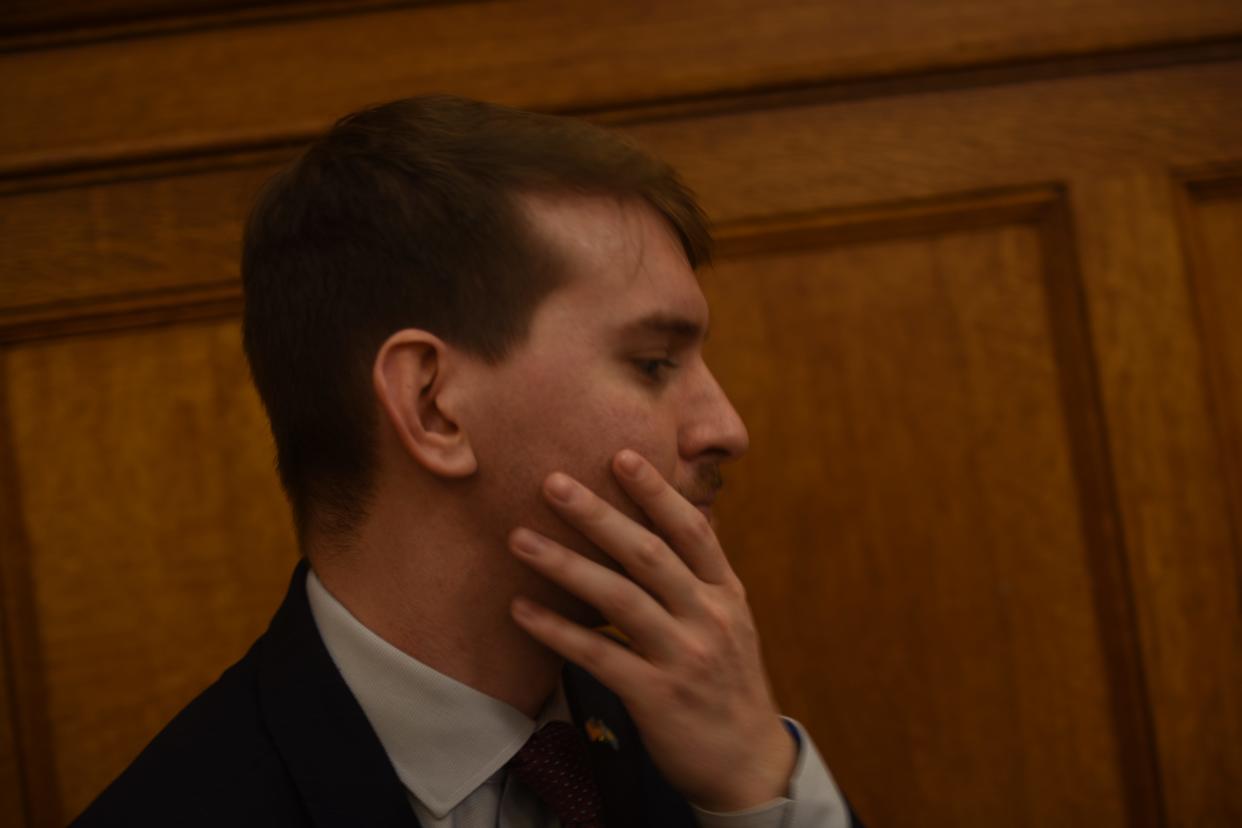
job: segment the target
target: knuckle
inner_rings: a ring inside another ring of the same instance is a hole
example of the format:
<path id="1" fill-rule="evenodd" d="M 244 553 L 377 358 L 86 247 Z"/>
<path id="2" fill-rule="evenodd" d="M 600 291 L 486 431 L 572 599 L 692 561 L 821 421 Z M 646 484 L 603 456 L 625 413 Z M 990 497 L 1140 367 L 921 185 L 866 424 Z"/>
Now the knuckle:
<path id="1" fill-rule="evenodd" d="M 705 608 L 705 618 L 711 629 L 716 635 L 727 635 L 732 632 L 735 626 L 733 614 L 726 608 L 718 604 L 710 603 Z"/>
<path id="2" fill-rule="evenodd" d="M 683 649 L 683 656 L 686 673 L 692 683 L 697 683 L 712 675 L 716 661 L 712 648 L 701 641 L 691 640 L 686 643 Z"/>
<path id="3" fill-rule="evenodd" d="M 579 656 L 581 666 L 589 671 L 597 669 L 603 664 L 607 653 L 607 645 L 602 637 L 598 635 L 592 635 L 582 644 Z"/>
<path id="4" fill-rule="evenodd" d="M 668 705 L 677 699 L 677 683 L 671 676 L 661 673 L 658 677 L 654 678 L 649 686 L 652 701 L 657 708 L 669 709 Z"/>
<path id="5" fill-rule="evenodd" d="M 632 615 L 639 607 L 640 597 L 631 589 L 611 589 L 603 600 L 605 605 L 606 615 L 615 615 L 623 617 Z"/>
<path id="6" fill-rule="evenodd" d="M 658 568 L 663 559 L 664 549 L 664 543 L 659 537 L 651 533 L 646 533 L 636 545 L 634 551 L 634 561 L 640 569 L 649 571 Z"/>
<path id="7" fill-rule="evenodd" d="M 687 530 L 690 539 L 698 545 L 706 545 L 715 542 L 715 534 L 708 518 L 696 509 L 689 519 Z"/>
<path id="8" fill-rule="evenodd" d="M 702 676 L 683 667 L 676 670 L 664 672 L 651 688 L 653 699 L 658 699 L 660 704 L 666 709 L 675 709 L 679 707 L 697 707 L 702 700 L 702 693 L 711 691 L 706 689 L 711 686 Z"/>
<path id="9" fill-rule="evenodd" d="M 670 695 L 677 706 L 692 707 L 698 707 L 700 700 L 700 690 L 697 682 L 689 681 L 675 681 L 670 684 Z"/>
<path id="10" fill-rule="evenodd" d="M 691 590 L 690 599 L 695 607 L 701 607 L 710 608 L 714 601 L 711 588 L 704 584 L 700 583 L 694 585 Z"/>

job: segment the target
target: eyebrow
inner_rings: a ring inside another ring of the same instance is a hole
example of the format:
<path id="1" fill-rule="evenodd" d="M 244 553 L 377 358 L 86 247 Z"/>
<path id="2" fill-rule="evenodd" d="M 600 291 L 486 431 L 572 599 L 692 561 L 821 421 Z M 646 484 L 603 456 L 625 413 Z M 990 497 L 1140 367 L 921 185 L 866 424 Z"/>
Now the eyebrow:
<path id="1" fill-rule="evenodd" d="M 625 324 L 621 329 L 622 335 L 642 333 L 657 333 L 685 340 L 707 340 L 708 329 L 688 317 L 666 312 L 654 312 Z"/>

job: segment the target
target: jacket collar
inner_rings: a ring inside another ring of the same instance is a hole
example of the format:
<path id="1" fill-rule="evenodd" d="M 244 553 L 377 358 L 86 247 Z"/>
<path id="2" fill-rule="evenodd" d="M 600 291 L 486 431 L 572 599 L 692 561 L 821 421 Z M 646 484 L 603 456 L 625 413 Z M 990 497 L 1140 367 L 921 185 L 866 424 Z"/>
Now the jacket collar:
<path id="1" fill-rule="evenodd" d="M 315 825 L 324 828 L 364 825 L 391 828 L 419 826 L 405 790 L 370 724 L 326 650 L 313 619 L 306 592 L 307 564 L 303 559 L 295 569 L 287 595 L 258 646 L 258 692 L 262 717 Z M 573 720 L 588 735 L 590 759 L 604 800 L 607 825 L 618 827 L 634 825 L 689 828 L 697 824 L 689 805 L 663 780 L 649 760 L 634 725 L 618 698 L 586 672 L 570 664 L 562 677 Z"/>
<path id="2" fill-rule="evenodd" d="M 302 560 L 295 570 L 287 595 L 258 646 L 258 690 L 262 717 L 315 825 L 323 828 L 365 825 L 383 828 L 408 828 L 419 825 L 408 798 L 372 728 L 341 677 L 324 646 L 313 621 L 306 594 L 307 562 Z"/>

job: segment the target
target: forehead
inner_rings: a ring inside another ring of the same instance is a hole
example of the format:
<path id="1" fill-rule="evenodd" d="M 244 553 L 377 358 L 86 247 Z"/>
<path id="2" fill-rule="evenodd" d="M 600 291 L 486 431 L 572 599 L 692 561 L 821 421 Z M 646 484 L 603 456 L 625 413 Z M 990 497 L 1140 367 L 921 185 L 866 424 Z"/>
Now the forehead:
<path id="1" fill-rule="evenodd" d="M 570 195 L 522 195 L 521 202 L 533 230 L 553 254 L 555 266 L 562 268 L 566 276 L 565 284 L 544 301 L 548 313 L 572 314 L 599 324 L 623 327 L 632 319 L 655 314 L 682 318 L 705 330 L 708 316 L 707 304 L 683 248 L 666 219 L 643 201 L 605 196 Z"/>

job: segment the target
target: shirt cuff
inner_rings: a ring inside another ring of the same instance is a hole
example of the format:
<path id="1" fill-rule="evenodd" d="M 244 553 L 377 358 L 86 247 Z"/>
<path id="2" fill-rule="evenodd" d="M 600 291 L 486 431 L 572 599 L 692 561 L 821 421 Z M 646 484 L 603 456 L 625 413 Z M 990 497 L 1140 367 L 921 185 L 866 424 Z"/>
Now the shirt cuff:
<path id="1" fill-rule="evenodd" d="M 785 721 L 798 745 L 798 755 L 789 785 L 788 795 L 745 810 L 726 813 L 714 812 L 692 806 L 700 828 L 849 828 L 850 822 L 845 802 L 830 773 L 806 731 L 799 723 L 786 717 Z"/>

